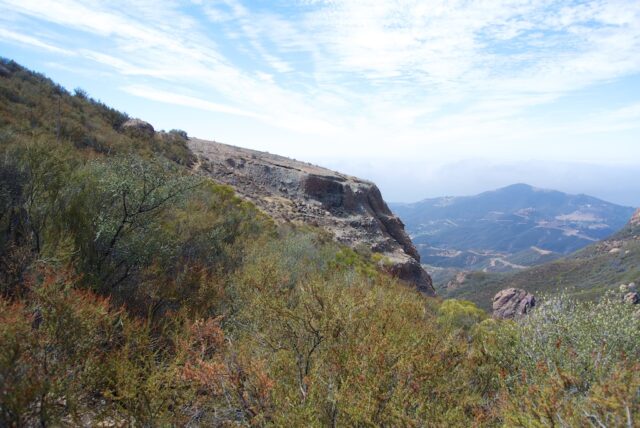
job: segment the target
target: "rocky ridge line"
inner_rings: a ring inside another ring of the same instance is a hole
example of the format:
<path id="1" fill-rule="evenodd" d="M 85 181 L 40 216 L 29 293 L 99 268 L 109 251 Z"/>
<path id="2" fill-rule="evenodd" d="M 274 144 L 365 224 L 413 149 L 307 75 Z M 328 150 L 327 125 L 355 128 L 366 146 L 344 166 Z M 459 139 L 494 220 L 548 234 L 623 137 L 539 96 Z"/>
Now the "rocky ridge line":
<path id="1" fill-rule="evenodd" d="M 420 291 L 428 295 L 436 295 L 431 279 L 421 266 L 419 254 L 404 229 L 404 225 L 389 209 L 376 185 L 370 182 L 313 165 L 276 155 L 198 139 L 190 138 L 187 145 L 198 158 L 198 170 L 219 182 L 233 187 L 239 195 L 251 201 L 276 220 L 304 223 L 320 227 L 332 233 L 336 240 L 353 248 L 365 246 L 375 252 L 384 255 L 390 271 L 395 276 L 412 284 Z"/>

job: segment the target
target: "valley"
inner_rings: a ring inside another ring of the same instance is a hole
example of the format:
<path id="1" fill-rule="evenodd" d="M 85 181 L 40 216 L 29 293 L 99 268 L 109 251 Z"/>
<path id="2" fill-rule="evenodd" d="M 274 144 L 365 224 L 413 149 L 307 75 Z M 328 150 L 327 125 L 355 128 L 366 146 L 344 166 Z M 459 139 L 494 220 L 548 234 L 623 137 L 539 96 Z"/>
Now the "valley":
<path id="1" fill-rule="evenodd" d="M 446 197 L 429 199 L 409 204 L 390 204 L 393 211 L 401 218 L 420 253 L 424 264 L 440 267 L 448 267 L 495 272 L 517 269 L 521 266 L 530 266 L 546 262 L 571 253 L 611 235 L 623 227 L 633 212 L 635 208 L 621 206 L 585 195 L 571 195 L 556 191 L 536 188 L 525 184 L 516 184 L 470 197 Z"/>
<path id="2" fill-rule="evenodd" d="M 460 298 L 473 301 L 483 308 L 489 309 L 492 296 L 500 290 L 509 287 L 523 288 L 537 295 L 552 295 L 562 293 L 584 300 L 594 300 L 609 292 L 617 292 L 621 284 L 640 283 L 640 211 L 639 209 L 622 229 L 609 238 L 592 244 L 576 252 L 553 261 L 504 273 L 481 271 L 461 271 L 457 269 L 437 268 L 430 269 L 437 289 L 441 295 L 451 298 Z"/>

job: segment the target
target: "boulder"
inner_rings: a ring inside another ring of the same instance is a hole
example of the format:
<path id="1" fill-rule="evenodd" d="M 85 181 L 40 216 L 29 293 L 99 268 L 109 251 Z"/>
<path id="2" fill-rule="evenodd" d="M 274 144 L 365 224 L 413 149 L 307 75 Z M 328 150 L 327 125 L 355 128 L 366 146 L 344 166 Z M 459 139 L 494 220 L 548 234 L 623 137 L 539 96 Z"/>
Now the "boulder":
<path id="1" fill-rule="evenodd" d="M 524 290 L 515 288 L 509 288 L 501 291 L 496 294 L 493 299 L 493 317 L 499 319 L 512 319 L 520 317 L 528 313 L 535 305 L 535 297 Z"/>
<path id="2" fill-rule="evenodd" d="M 155 131 L 152 125 L 142 120 L 138 119 L 129 119 L 121 125 L 121 130 L 126 133 L 130 135 L 138 137 L 151 138 L 155 135 Z"/>
<path id="3" fill-rule="evenodd" d="M 628 292 L 624 297 L 624 302 L 626 303 L 635 305 L 640 303 L 640 295 L 636 292 Z"/>

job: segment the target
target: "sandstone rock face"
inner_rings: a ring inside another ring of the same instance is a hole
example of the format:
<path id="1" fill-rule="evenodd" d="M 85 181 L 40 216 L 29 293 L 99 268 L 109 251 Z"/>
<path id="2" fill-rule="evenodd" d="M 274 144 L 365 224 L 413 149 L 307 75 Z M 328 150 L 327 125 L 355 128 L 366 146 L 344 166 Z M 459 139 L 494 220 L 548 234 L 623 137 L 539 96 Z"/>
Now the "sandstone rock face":
<path id="1" fill-rule="evenodd" d="M 628 292 L 624 297 L 624 302 L 630 304 L 639 304 L 640 302 L 640 295 L 636 292 Z"/>
<path id="2" fill-rule="evenodd" d="M 194 168 L 220 182 L 233 186 L 239 195 L 251 201 L 277 221 L 305 223 L 320 227 L 332 233 L 336 240 L 351 247 L 365 245 L 373 251 L 384 255 L 391 264 L 390 273 L 412 284 L 424 294 L 435 295 L 431 279 L 421 266 L 418 253 L 406 232 L 400 219 L 392 214 L 375 184 L 313 165 L 279 156 L 198 139 L 189 139 L 188 146 L 198 158 Z"/>
<path id="3" fill-rule="evenodd" d="M 535 305 L 535 297 L 524 290 L 515 288 L 508 288 L 497 293 L 493 299 L 493 317 L 499 319 L 510 319 L 517 318 L 529 312 Z"/>
<path id="4" fill-rule="evenodd" d="M 636 226 L 640 226 L 640 209 L 638 209 L 633 215 L 630 221 L 630 224 Z"/>
<path id="5" fill-rule="evenodd" d="M 151 138 L 155 135 L 155 131 L 152 125 L 142 120 L 138 119 L 130 119 L 121 125 L 121 130 L 132 135 L 140 137 Z"/>

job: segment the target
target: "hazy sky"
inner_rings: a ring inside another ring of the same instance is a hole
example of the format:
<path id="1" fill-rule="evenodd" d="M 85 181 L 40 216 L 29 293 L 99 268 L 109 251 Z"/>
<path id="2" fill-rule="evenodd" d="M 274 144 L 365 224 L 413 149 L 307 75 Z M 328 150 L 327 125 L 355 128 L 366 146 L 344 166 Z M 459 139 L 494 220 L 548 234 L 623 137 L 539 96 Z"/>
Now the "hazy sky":
<path id="1" fill-rule="evenodd" d="M 455 1 L 225 0 L 160 1 L 0 0 L 0 54 L 44 73 L 69 88 L 81 87 L 94 97 L 163 129 L 180 128 L 195 136 L 284 155 L 316 163 L 377 181 L 387 200 L 407 201 L 445 194 L 467 194 L 519 181 L 574 192 L 585 192 L 621 203 L 640 206 L 640 1 L 498 0 Z"/>

